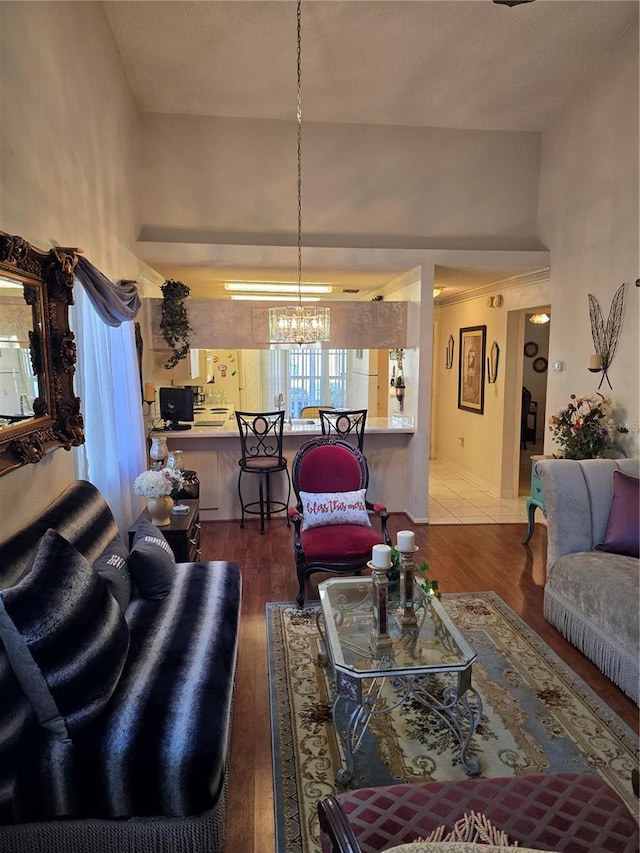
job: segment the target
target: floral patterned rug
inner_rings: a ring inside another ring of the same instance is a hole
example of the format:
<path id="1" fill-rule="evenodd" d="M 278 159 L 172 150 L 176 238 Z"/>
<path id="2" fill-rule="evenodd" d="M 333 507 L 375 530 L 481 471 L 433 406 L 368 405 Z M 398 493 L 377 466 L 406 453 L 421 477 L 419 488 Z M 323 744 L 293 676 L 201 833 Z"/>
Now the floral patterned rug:
<path id="1" fill-rule="evenodd" d="M 483 777 L 514 776 L 552 772 L 598 772 L 627 801 L 634 814 L 638 807 L 630 782 L 632 768 L 638 766 L 638 738 L 494 592 L 443 595 L 443 604 L 478 654 L 473 666 L 473 684 L 482 697 L 483 715 L 468 753 L 480 759 Z M 322 666 L 316 620 L 319 604 L 311 601 L 302 611 L 292 603 L 267 603 L 267 614 L 277 852 L 282 853 L 320 853 L 316 806 L 318 800 L 336 791 L 335 775 L 342 765 L 342 750 L 333 724 L 331 666 Z M 457 760 L 457 741 L 446 726 L 419 704 L 409 701 L 387 714 L 375 715 L 357 754 L 352 788 L 379 785 L 400 781 L 466 779 L 466 774 Z"/>

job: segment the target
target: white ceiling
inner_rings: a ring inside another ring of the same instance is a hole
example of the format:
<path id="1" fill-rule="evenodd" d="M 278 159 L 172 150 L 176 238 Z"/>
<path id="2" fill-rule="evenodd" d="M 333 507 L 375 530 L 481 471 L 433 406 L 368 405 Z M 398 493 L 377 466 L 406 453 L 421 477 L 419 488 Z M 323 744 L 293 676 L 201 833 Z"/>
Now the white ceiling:
<path id="1" fill-rule="evenodd" d="M 638 16 L 639 0 L 541 0 L 511 8 L 480 0 L 302 0 L 303 121 L 388 124 L 496 130 L 543 131 Z M 154 112 L 295 120 L 296 54 L 296 13 L 294 0 L 119 0 L 104 3 L 138 109 Z M 251 270 L 238 268 L 224 273 L 237 278 L 250 278 Z M 179 267 L 157 269 L 165 276 L 179 277 Z M 500 280 L 513 274 L 508 270 L 494 271 Z M 488 284 L 485 273 L 475 286 Z"/>

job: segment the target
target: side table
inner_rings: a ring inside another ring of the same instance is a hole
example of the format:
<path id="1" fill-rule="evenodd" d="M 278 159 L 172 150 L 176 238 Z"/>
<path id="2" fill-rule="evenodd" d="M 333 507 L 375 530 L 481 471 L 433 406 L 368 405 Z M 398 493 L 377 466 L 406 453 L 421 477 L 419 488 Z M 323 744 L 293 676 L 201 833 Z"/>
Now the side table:
<path id="1" fill-rule="evenodd" d="M 199 500 L 183 500 L 179 502 L 189 507 L 189 513 L 182 515 L 172 515 L 170 525 L 159 528 L 170 546 L 175 556 L 176 562 L 195 562 L 199 560 L 201 552 L 200 543 Z M 129 547 L 131 547 L 136 527 L 141 519 L 151 520 L 148 510 L 146 508 L 128 530 L 129 542 Z"/>
<path id="2" fill-rule="evenodd" d="M 548 457 L 540 455 L 535 455 L 531 457 L 531 493 L 526 502 L 528 522 L 528 529 L 525 538 L 522 540 L 523 544 L 528 544 L 534 532 L 535 526 L 535 511 L 539 508 L 546 517 L 546 509 L 544 499 L 544 495 L 541 481 L 537 474 L 535 469 L 537 461 Z"/>

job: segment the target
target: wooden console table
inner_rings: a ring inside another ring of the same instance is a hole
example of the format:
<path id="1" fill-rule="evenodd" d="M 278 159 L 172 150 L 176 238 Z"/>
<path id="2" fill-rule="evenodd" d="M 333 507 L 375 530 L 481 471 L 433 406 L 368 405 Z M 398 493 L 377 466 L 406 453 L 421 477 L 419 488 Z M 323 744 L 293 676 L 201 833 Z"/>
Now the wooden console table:
<path id="1" fill-rule="evenodd" d="M 176 562 L 195 562 L 199 560 L 201 552 L 200 543 L 199 500 L 182 500 L 179 502 L 186 505 L 190 508 L 188 514 L 178 515 L 172 514 L 170 525 L 159 528 L 170 546 L 175 556 Z M 141 519 L 151 520 L 148 510 L 146 508 L 128 530 L 129 540 L 129 547 L 131 547 L 136 527 Z"/>

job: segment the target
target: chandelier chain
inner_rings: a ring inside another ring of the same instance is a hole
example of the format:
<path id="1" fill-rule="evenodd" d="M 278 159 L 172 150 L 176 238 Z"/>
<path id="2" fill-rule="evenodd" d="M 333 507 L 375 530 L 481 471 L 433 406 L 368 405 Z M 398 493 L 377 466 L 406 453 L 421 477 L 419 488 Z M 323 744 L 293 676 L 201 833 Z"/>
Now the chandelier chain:
<path id="1" fill-rule="evenodd" d="M 296 344 L 302 346 L 320 346 L 321 342 L 329 340 L 330 322 L 329 307 L 303 307 L 302 286 L 302 115 L 301 92 L 302 72 L 301 49 L 301 14 L 302 0 L 297 0 L 297 103 L 296 108 L 297 130 L 297 234 L 298 286 L 298 302 L 296 306 L 285 307 L 282 311 L 274 308 L 269 309 L 269 338 L 272 346 L 276 346 Z"/>
<path id="2" fill-rule="evenodd" d="M 297 107 L 296 111 L 297 123 L 297 249 L 298 271 L 298 283 L 299 303 L 302 304 L 302 292 L 301 288 L 302 280 L 302 141 L 301 137 L 302 123 L 301 92 L 302 69 L 301 62 L 301 0 L 298 0 L 297 5 Z"/>

